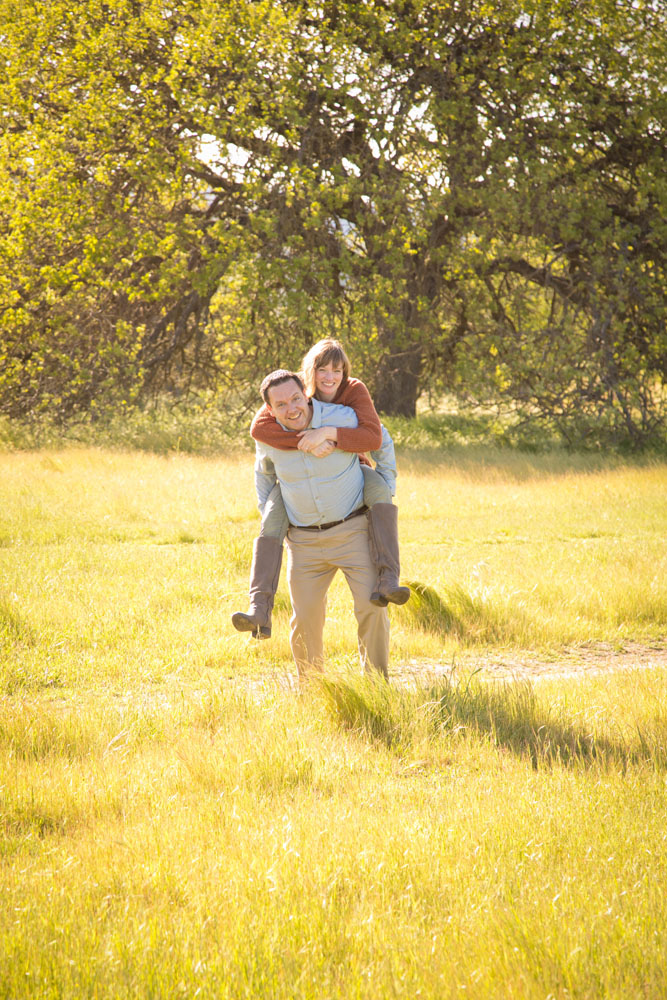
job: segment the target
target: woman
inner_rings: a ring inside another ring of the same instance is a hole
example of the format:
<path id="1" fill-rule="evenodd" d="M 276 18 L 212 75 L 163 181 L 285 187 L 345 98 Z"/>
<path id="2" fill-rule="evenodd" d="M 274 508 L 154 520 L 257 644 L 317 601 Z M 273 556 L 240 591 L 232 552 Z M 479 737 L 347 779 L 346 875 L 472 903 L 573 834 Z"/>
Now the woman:
<path id="1" fill-rule="evenodd" d="M 410 596 L 409 588 L 400 586 L 397 517 L 397 509 L 392 502 L 396 474 L 393 443 L 386 429 L 382 427 L 369 393 L 363 382 L 350 377 L 350 362 L 339 341 L 328 338 L 317 342 L 304 357 L 302 367 L 306 394 L 323 402 L 345 405 L 355 410 L 358 422 L 357 428 L 322 427 L 299 432 L 285 431 L 265 405 L 257 414 L 251 424 L 251 434 L 254 439 L 281 450 L 297 448 L 322 458 L 334 448 L 359 453 L 364 475 L 364 504 L 368 507 L 369 539 L 372 557 L 378 569 L 378 581 L 370 599 L 373 604 L 383 607 L 389 603 L 404 604 Z M 255 638 L 268 638 L 271 633 L 271 613 L 281 567 L 283 541 L 289 526 L 279 485 L 275 486 L 264 508 L 260 536 L 255 540 L 250 580 L 250 607 L 247 613 L 237 612 L 231 618 L 238 631 L 251 631 Z M 377 466 L 375 470 L 363 454 L 367 451 L 376 452 Z"/>

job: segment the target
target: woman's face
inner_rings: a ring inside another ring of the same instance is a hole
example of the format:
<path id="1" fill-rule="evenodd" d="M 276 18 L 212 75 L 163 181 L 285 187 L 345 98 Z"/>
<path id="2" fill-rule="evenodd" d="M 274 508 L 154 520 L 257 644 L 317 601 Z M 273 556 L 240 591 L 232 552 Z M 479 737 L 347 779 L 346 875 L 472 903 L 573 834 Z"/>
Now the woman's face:
<path id="1" fill-rule="evenodd" d="M 343 378 L 343 367 L 341 363 L 329 363 L 326 365 L 320 366 L 315 369 L 315 395 L 320 401 L 327 402 L 331 402 L 334 398 L 339 388 Z"/>

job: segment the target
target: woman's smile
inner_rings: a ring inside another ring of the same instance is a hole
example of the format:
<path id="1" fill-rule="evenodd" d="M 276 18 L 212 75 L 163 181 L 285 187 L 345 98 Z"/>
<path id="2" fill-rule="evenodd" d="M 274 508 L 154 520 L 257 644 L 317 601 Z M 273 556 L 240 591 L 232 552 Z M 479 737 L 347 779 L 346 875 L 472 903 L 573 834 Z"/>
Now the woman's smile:
<path id="1" fill-rule="evenodd" d="M 330 402 L 334 399 L 342 381 L 343 375 L 343 370 L 341 366 L 330 363 L 316 369 L 315 375 L 316 395 L 319 400 L 326 402 Z"/>

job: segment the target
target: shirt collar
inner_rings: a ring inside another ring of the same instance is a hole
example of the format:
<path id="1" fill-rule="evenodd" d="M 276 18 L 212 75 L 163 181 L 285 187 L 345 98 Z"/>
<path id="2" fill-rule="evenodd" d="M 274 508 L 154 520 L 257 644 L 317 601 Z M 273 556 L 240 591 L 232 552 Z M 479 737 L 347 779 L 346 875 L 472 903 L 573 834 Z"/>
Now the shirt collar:
<path id="1" fill-rule="evenodd" d="M 312 418 L 309 427 L 312 428 L 318 428 L 322 426 L 323 410 L 322 403 L 314 397 L 311 398 L 312 412 Z"/>

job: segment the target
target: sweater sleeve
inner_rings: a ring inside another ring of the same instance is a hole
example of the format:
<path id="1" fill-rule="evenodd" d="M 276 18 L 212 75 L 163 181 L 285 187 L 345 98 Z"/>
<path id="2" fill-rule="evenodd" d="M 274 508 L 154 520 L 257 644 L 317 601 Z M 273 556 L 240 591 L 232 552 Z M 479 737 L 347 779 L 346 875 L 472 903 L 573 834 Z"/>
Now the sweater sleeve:
<path id="1" fill-rule="evenodd" d="M 369 392 L 364 383 L 357 379 L 349 379 L 347 384 L 334 401 L 339 404 L 351 407 L 357 415 L 358 424 L 357 428 L 339 428 L 337 438 L 338 448 L 344 451 L 361 453 L 376 450 L 382 446 L 382 427 Z"/>
<path id="2" fill-rule="evenodd" d="M 250 433 L 254 440 L 281 450 L 293 450 L 297 448 L 300 439 L 295 431 L 286 431 L 279 424 L 265 404 L 255 415 L 251 424 Z"/>
<path id="3" fill-rule="evenodd" d="M 358 424 L 357 428 L 338 428 L 337 441 L 338 448 L 343 451 L 359 453 L 376 450 L 382 446 L 382 428 L 369 392 L 364 383 L 357 379 L 351 378 L 342 391 L 335 399 L 335 403 L 348 406 L 354 410 L 357 416 Z M 281 450 L 292 450 L 297 448 L 300 439 L 297 432 L 283 430 L 265 404 L 257 413 L 253 419 L 250 430 L 253 439 Z"/>

